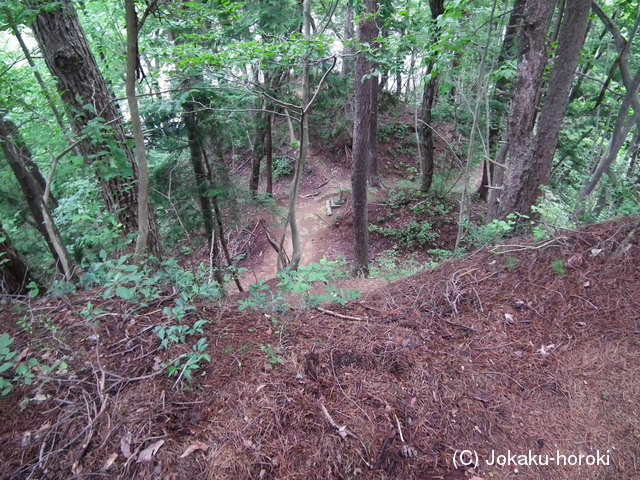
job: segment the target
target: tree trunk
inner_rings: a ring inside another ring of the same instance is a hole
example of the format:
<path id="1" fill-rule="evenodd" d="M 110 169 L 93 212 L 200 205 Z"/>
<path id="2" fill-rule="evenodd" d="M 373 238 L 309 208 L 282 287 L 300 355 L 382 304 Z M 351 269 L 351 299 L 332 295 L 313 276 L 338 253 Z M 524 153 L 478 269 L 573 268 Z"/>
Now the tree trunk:
<path id="1" fill-rule="evenodd" d="M 263 101 L 262 111 L 256 113 L 255 119 L 256 123 L 255 135 L 253 145 L 253 156 L 249 189 L 255 197 L 258 191 L 262 161 L 266 154 L 266 135 L 267 113 L 265 110 L 266 107 Z"/>
<path id="2" fill-rule="evenodd" d="M 371 62 L 365 53 L 361 52 L 356 55 L 355 66 L 355 113 L 353 139 L 352 164 L 352 174 L 351 178 L 353 203 L 354 256 L 353 275 L 367 277 L 369 272 L 368 230 L 367 187 L 368 169 L 370 165 L 368 158 L 371 152 L 370 143 L 377 140 L 371 138 L 372 128 L 372 121 L 371 117 L 374 113 L 371 108 L 373 90 L 375 86 L 374 78 L 371 74 Z M 358 39 L 360 44 L 364 45 L 374 40 L 377 34 L 377 27 L 372 18 L 377 10 L 377 0 L 365 0 L 365 15 L 358 28 Z"/>
<path id="3" fill-rule="evenodd" d="M 136 150 L 138 176 L 137 207 L 138 231 L 135 248 L 135 254 L 140 255 L 146 252 L 149 241 L 150 232 L 149 209 L 149 176 L 146 149 L 136 93 L 136 82 L 139 78 L 138 34 L 139 32 L 137 15 L 134 0 L 125 0 L 127 43 L 127 51 L 126 94 L 130 112 Z"/>
<path id="4" fill-rule="evenodd" d="M 425 85 L 420 108 L 418 132 L 421 146 L 420 170 L 421 174 L 420 179 L 420 192 L 427 193 L 430 189 L 432 185 L 435 161 L 434 156 L 434 135 L 432 121 L 433 108 L 437 99 L 439 79 L 437 75 L 432 72 L 436 61 L 435 54 L 431 54 L 428 61 L 426 74 L 428 78 Z M 432 17 L 431 42 L 435 44 L 439 38 L 439 32 L 436 23 L 438 17 L 444 13 L 444 0 L 430 0 L 429 3 Z"/>
<path id="5" fill-rule="evenodd" d="M 600 159 L 594 171 L 592 176 L 582 189 L 578 197 L 578 203 L 580 207 L 576 213 L 576 216 L 580 216 L 584 212 L 583 203 L 586 198 L 592 194 L 600 180 L 616 159 L 619 152 L 633 127 L 640 119 L 640 110 L 636 110 L 629 119 L 629 110 L 632 104 L 632 97 L 637 98 L 640 87 L 640 71 L 633 80 L 631 87 L 627 92 L 618 113 L 615 126 L 606 152 Z"/>
<path id="6" fill-rule="evenodd" d="M 353 58 L 355 50 L 352 44 L 354 37 L 354 19 L 353 0 L 347 0 L 347 3 L 345 7 L 344 33 L 343 46 L 343 53 L 341 71 L 342 76 L 349 76 L 353 70 L 354 61 Z"/>
<path id="7" fill-rule="evenodd" d="M 28 268 L 13 246 L 1 223 L 0 224 L 0 293 L 10 295 L 23 295 L 28 293 L 27 285 L 34 281 Z"/>
<path id="8" fill-rule="evenodd" d="M 502 132 L 502 125 L 508 103 L 508 91 L 509 82 L 506 76 L 502 76 L 497 81 L 494 87 L 491 104 L 495 105 L 492 112 L 491 124 L 489 128 L 489 147 L 490 155 L 495 159 L 499 150 L 498 145 Z M 516 42 L 518 30 L 522 21 L 522 17 L 525 0 L 514 0 L 513 6 L 505 32 L 500 53 L 496 63 L 500 66 L 516 57 Z M 490 187 L 502 182 L 503 169 L 496 170 L 496 164 L 490 161 L 485 161 L 483 168 L 483 177 L 477 192 L 482 200 L 488 201 Z M 496 179 L 496 172 L 499 172 L 500 179 Z"/>
<path id="9" fill-rule="evenodd" d="M 370 78 L 370 85 L 371 91 L 370 95 L 369 120 L 369 139 L 367 156 L 368 170 L 367 174 L 369 183 L 372 187 L 380 187 L 381 183 L 379 175 L 378 164 L 378 103 L 379 94 L 378 79 L 375 75 Z"/>
<path id="10" fill-rule="evenodd" d="M 67 281 L 75 282 L 77 279 L 75 275 L 75 267 L 61 238 L 51 214 L 51 209 L 44 197 L 46 187 L 46 183 L 32 157 L 31 153 L 22 139 L 15 124 L 0 111 L 0 140 L 4 155 L 19 183 L 35 221 L 37 230 L 43 237 L 54 259 L 57 268 Z"/>
<path id="11" fill-rule="evenodd" d="M 311 100 L 310 79 L 310 69 L 309 58 L 305 58 L 303 67 L 302 104 L 303 108 L 301 118 L 300 146 L 298 162 L 295 169 L 295 173 L 290 195 L 290 204 L 288 221 L 291 229 L 292 250 L 291 261 L 288 267 L 292 270 L 296 270 L 299 266 L 302 256 L 302 246 L 297 218 L 297 196 L 303 172 L 304 165 L 309 151 L 309 128 L 307 111 L 310 107 Z M 311 0 L 303 0 L 303 34 L 306 39 L 310 38 L 311 34 Z"/>
<path id="12" fill-rule="evenodd" d="M 267 121 L 265 136 L 266 160 L 266 193 L 272 196 L 273 192 L 273 147 L 272 114 L 268 112 L 266 121 Z"/>
<path id="13" fill-rule="evenodd" d="M 36 66 L 31 54 L 30 50 L 26 44 L 16 22 L 14 20 L 10 8 L 6 7 L 4 9 L 4 13 L 8 18 L 12 32 L 19 44 L 24 55 L 49 106 L 62 132 L 67 132 L 67 129 L 63 120 L 63 117 L 58 108 L 54 99 Z"/>
<path id="14" fill-rule="evenodd" d="M 585 42 L 591 4 L 591 0 L 572 0 L 570 8 L 566 8 L 558 36 L 558 48 L 548 86 L 548 92 L 544 99 L 544 103 L 538 123 L 534 149 L 530 164 L 527 167 L 527 182 L 521 186 L 521 201 L 515 210 L 528 215 L 540 194 L 540 186 L 548 184 L 559 135 L 570 99 L 571 89 L 576 73 L 580 56 Z"/>
<path id="15" fill-rule="evenodd" d="M 526 215 L 531 208 L 523 208 L 525 203 L 531 202 L 532 198 L 522 198 L 522 186 L 529 181 L 528 175 L 532 172 L 528 170 L 534 147 L 534 128 L 537 115 L 537 100 L 547 61 L 546 41 L 555 6 L 556 0 L 528 0 L 523 13 L 523 23 L 520 36 L 520 58 L 513 97 L 508 118 L 507 141 L 505 148 L 507 170 L 504 185 L 498 185 L 492 191 L 489 206 L 488 219 L 503 218 L 514 210 Z"/>
<path id="16" fill-rule="evenodd" d="M 41 9 L 31 26 L 48 68 L 55 79 L 75 133 L 86 139 L 78 147 L 87 162 L 94 165 L 101 187 L 102 196 L 108 210 L 116 216 L 125 235 L 136 234 L 138 230 L 138 202 L 136 177 L 137 171 L 135 158 L 132 150 L 128 145 L 120 114 L 87 42 L 71 0 L 62 0 L 53 8 Z M 148 246 L 156 253 L 159 249 L 155 232 L 153 215 L 149 212 L 152 235 Z M 42 0 L 31 0 L 30 4 L 35 10 L 50 3 Z"/>
<path id="17" fill-rule="evenodd" d="M 213 212 L 211 201 L 209 177 L 207 169 L 204 161 L 202 140 L 203 134 L 199 125 L 199 121 L 197 117 L 196 108 L 197 101 L 192 99 L 184 103 L 183 108 L 183 118 L 189 149 L 191 162 L 195 178 L 195 190 L 203 220 L 204 230 L 204 236 L 209 243 L 209 248 L 212 247 L 211 243 L 214 229 Z"/>
<path id="18" fill-rule="evenodd" d="M 630 59 L 631 45 L 623 36 L 620 30 L 599 6 L 595 1 L 592 5 L 593 10 L 603 23 L 612 36 L 619 52 L 618 64 L 626 93 L 619 111 L 607 151 L 600 159 L 591 179 L 585 184 L 578 197 L 580 207 L 574 216 L 580 216 L 584 211 L 584 200 L 593 193 L 599 181 L 615 160 L 626 139 L 635 124 L 640 132 L 640 101 L 637 96 L 640 88 L 640 71 L 632 79 L 630 67 Z M 629 108 L 634 111 L 630 118 Z"/>

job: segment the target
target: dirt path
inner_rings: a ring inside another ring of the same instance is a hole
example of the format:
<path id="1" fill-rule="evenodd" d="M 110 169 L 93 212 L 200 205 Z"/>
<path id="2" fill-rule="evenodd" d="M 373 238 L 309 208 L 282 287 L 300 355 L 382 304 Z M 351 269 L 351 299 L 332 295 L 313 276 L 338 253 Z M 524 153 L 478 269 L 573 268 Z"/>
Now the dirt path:
<path id="1" fill-rule="evenodd" d="M 346 231 L 340 228 L 339 216 L 349 208 L 348 200 L 344 206 L 333 210 L 333 215 L 327 215 L 326 202 L 332 198 L 338 199 L 342 191 L 350 186 L 348 169 L 337 166 L 327 166 L 322 160 L 312 156 L 306 162 L 312 173 L 303 178 L 297 205 L 297 216 L 302 246 L 302 265 L 316 262 L 325 257 L 332 259 L 351 250 L 350 237 Z M 259 227 L 256 233 L 256 242 L 251 250 L 247 264 L 242 266 L 248 269 L 241 278 L 243 285 L 248 285 L 273 278 L 277 273 L 277 254 L 267 241 L 263 230 Z M 276 239 L 279 242 L 282 234 L 282 222 L 273 222 L 267 226 Z M 285 211 L 288 206 L 289 198 L 287 193 L 276 194 L 277 202 Z M 286 251 L 290 256 L 292 248 L 289 227 L 285 242 Z M 287 184 L 283 189 L 289 189 Z"/>

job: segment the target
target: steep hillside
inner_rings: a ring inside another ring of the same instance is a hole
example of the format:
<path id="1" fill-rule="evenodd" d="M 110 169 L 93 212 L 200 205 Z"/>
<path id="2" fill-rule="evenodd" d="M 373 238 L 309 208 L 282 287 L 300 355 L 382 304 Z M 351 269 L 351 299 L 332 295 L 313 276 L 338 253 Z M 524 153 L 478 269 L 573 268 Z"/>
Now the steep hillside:
<path id="1" fill-rule="evenodd" d="M 640 249 L 637 219 L 626 219 L 564 234 L 544 243 L 516 240 L 374 290 L 344 307 L 330 305 L 321 310 L 300 308 L 281 313 L 239 311 L 233 301 L 220 305 L 200 305 L 186 319 L 203 318 L 212 322 L 204 329 L 212 359 L 206 371 L 189 386 L 166 377 L 157 366 L 168 359 L 152 329 L 164 321 L 160 311 L 173 300 L 171 292 L 146 307 L 102 298 L 100 291 L 2 306 L 1 322 L 15 333 L 20 348 L 48 348 L 50 360 L 67 357 L 68 371 L 0 398 L 0 460 L 5 478 L 268 479 L 631 479 L 640 477 L 640 403 Z M 25 315 L 48 319 L 28 334 L 15 326 Z M 106 312 L 96 322 L 85 321 L 81 312 L 89 302 Z"/>

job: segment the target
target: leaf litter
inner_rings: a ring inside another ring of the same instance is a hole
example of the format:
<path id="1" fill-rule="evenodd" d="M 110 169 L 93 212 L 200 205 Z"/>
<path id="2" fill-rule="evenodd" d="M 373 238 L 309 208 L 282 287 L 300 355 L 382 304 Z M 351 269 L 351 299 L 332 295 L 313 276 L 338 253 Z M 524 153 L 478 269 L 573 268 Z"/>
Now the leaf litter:
<path id="1" fill-rule="evenodd" d="M 565 233 L 548 247 L 518 239 L 513 248 L 485 249 L 462 259 L 367 292 L 363 299 L 330 310 L 354 321 L 315 310 L 298 309 L 279 316 L 281 334 L 274 333 L 271 322 L 259 313 L 238 312 L 232 301 L 222 306 L 198 305 L 198 312 L 212 322 L 205 331 L 213 360 L 202 377 L 178 390 L 156 367 L 167 358 L 152 327 L 161 322 L 162 299 L 131 314 L 131 303 L 103 299 L 100 291 L 86 291 L 69 297 L 39 299 L 29 306 L 35 314 L 44 311 L 58 331 L 52 357 L 69 356 L 67 375 L 51 378 L 46 384 L 20 388 L 0 401 L 0 461 L 4 478 L 68 479 L 74 476 L 128 479 L 450 479 L 521 479 L 639 478 L 640 443 L 640 248 L 637 235 L 638 221 L 632 217 Z M 544 455 L 607 455 L 607 465 L 490 465 L 491 456 L 510 453 Z M 80 313 L 88 301 L 110 312 L 110 320 L 96 325 L 85 322 Z M 282 362 L 269 368 L 260 346 L 278 344 Z M 456 454 L 463 449 L 477 453 L 478 462 L 456 469 Z M 0 313 L 3 325 L 12 326 L 21 318 L 10 303 Z M 21 407 L 20 398 L 37 393 L 44 399 Z M 561 275 L 553 271 L 553 260 L 565 259 L 566 271 Z M 15 341 L 24 349 L 29 338 L 14 328 Z M 519 261 L 506 262 L 502 250 Z M 95 343 L 85 340 L 91 335 L 100 335 Z"/>

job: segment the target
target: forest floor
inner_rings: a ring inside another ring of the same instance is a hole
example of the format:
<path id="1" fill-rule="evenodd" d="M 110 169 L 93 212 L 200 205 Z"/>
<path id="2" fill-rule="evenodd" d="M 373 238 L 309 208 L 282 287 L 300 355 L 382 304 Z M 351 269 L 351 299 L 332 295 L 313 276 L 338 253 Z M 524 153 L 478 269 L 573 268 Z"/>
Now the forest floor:
<path id="1" fill-rule="evenodd" d="M 0 468 L 4 478 L 321 479 L 638 479 L 640 451 L 640 250 L 637 219 L 627 219 L 569 232 L 541 244 L 518 239 L 373 290 L 343 307 L 327 306 L 325 311 L 300 308 L 280 314 L 238 310 L 233 303 L 222 305 L 201 304 L 188 317 L 211 320 L 205 331 L 213 360 L 192 386 L 179 388 L 157 368 L 169 354 L 161 349 L 153 327 L 165 321 L 160 312 L 175 300 L 170 293 L 145 307 L 114 299 L 103 300 L 100 292 L 89 291 L 70 296 L 3 305 L 2 325 L 14 325 L 26 315 L 37 319 L 29 335 L 15 326 L 13 333 L 24 348 L 46 348 L 50 360 L 68 357 L 69 371 L 0 399 Z M 106 312 L 100 322 L 86 322 L 81 313 L 89 301 Z M 496 455 L 521 455 L 505 465 L 487 463 Z M 464 458 L 466 468 L 455 453 L 464 450 L 478 453 Z"/>
<path id="2" fill-rule="evenodd" d="M 24 359 L 33 351 L 47 351 L 45 360 L 67 359 L 68 369 L 0 398 L 0 478 L 66 479 L 75 478 L 256 480 L 283 479 L 421 479 L 428 480 L 551 479 L 640 479 L 640 220 L 632 217 L 559 234 L 541 243 L 520 237 L 401 280 L 341 280 L 340 286 L 361 291 L 362 297 L 343 306 L 325 304 L 319 309 L 303 305 L 267 311 L 238 310 L 239 294 L 221 303 L 200 303 L 184 317 L 185 325 L 202 318 L 210 322 L 204 329 L 211 360 L 190 384 L 168 377 L 159 365 L 176 357 L 176 350 L 162 350 L 154 328 L 167 322 L 162 310 L 176 306 L 176 294 L 170 291 L 145 305 L 104 297 L 101 289 L 33 300 L 16 299 L 0 304 L 0 321 L 14 337 Z M 324 203 L 345 188 L 346 163 L 312 162 L 304 182 L 299 211 L 305 244 L 304 263 L 351 253 L 349 201 L 328 218 Z M 245 285 L 275 276 L 275 253 L 257 226 L 246 263 Z M 457 213 L 453 210 L 432 223 L 439 236 L 429 248 L 447 248 L 455 238 Z M 383 218 L 381 224 L 403 225 L 409 218 L 394 213 L 382 194 L 372 198 L 371 219 Z M 377 235 L 372 242 L 374 257 L 394 245 L 392 240 Z M 88 303 L 104 312 L 89 322 L 86 312 Z M 384 176 L 389 191 L 404 175 Z M 426 263 L 430 254 L 423 248 L 415 258 Z M 266 224 L 277 235 L 279 226 L 271 217 Z M 286 202 L 284 186 L 275 195 L 281 204 Z M 178 352 L 190 353 L 191 346 L 177 346 Z"/>

